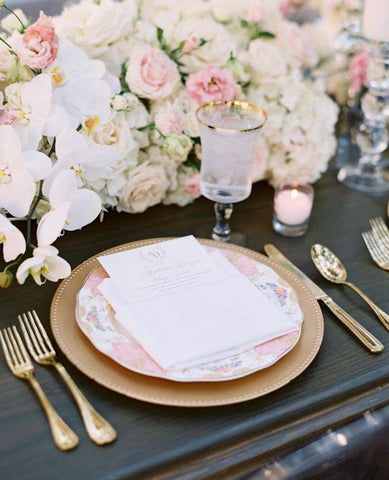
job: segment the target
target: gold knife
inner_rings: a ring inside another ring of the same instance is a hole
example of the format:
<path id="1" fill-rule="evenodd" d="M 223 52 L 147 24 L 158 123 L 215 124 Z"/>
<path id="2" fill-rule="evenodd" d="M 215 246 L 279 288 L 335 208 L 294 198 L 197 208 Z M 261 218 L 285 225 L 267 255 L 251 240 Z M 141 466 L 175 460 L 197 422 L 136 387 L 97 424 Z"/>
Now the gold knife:
<path id="1" fill-rule="evenodd" d="M 371 353 L 379 353 L 383 351 L 384 345 L 349 314 L 338 305 L 318 286 L 302 272 L 289 260 L 272 244 L 268 244 L 264 246 L 265 253 L 272 259 L 286 268 L 300 279 L 309 289 L 313 294 L 317 300 L 321 300 L 332 312 L 358 339 Z"/>

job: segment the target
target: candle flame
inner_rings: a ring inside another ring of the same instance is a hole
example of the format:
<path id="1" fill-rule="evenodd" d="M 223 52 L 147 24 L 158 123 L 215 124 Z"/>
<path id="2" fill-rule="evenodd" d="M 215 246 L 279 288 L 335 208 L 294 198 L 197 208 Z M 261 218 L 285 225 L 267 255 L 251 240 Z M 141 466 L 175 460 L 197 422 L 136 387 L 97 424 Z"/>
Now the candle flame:
<path id="1" fill-rule="evenodd" d="M 298 192 L 297 189 L 292 189 L 291 193 L 291 197 L 294 198 L 295 198 L 298 196 Z"/>

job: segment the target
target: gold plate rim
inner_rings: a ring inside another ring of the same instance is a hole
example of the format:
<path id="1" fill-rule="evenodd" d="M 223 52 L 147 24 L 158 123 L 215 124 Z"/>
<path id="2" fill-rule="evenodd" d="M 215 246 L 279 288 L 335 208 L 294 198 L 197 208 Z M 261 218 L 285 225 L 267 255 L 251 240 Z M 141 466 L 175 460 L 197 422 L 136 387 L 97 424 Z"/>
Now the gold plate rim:
<path id="1" fill-rule="evenodd" d="M 75 313 L 76 295 L 90 271 L 98 264 L 97 257 L 144 246 L 172 239 L 174 237 L 160 237 L 126 243 L 103 251 L 91 257 L 76 267 L 68 278 L 62 281 L 55 293 L 51 304 L 50 317 L 52 332 L 58 345 L 68 360 L 87 376 L 104 387 L 126 396 L 150 403 L 181 407 L 204 407 L 228 405 L 254 399 L 279 389 L 301 374 L 311 363 L 319 351 L 324 336 L 324 321 L 320 307 L 314 296 L 304 284 L 288 270 L 262 254 L 246 248 L 206 239 L 197 239 L 204 245 L 234 250 L 269 266 L 285 279 L 296 292 L 301 307 L 301 302 L 305 302 L 313 317 L 307 318 L 303 307 L 304 319 L 301 336 L 294 349 L 273 365 L 248 376 L 228 382 L 180 383 L 141 375 L 127 370 L 96 350 L 76 324 Z M 285 375 L 276 373 L 274 380 L 264 385 L 259 377 L 270 372 L 278 371 L 280 365 L 294 353 L 298 356 L 295 367 Z M 81 341 L 92 356 L 94 363 L 85 364 L 80 351 L 75 350 L 74 341 L 69 341 L 69 313 L 74 314 L 72 327 L 76 326 L 72 340 Z M 305 333 L 315 334 L 307 352 L 296 353 Z M 112 376 L 104 373 L 107 367 L 119 376 L 120 382 L 112 380 Z M 210 392 L 201 387 L 217 385 L 219 392 Z M 313 327 L 313 332 L 307 332 L 308 327 Z M 187 390 L 190 398 L 185 398 Z M 232 393 L 223 393 L 223 389 Z M 193 394 L 191 399 L 191 389 Z"/>

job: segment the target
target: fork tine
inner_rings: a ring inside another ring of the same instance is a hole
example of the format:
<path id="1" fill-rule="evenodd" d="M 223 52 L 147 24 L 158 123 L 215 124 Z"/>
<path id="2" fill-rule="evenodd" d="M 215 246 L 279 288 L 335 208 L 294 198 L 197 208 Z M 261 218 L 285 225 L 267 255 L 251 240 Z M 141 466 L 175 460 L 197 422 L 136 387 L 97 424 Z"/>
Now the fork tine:
<path id="1" fill-rule="evenodd" d="M 389 245 L 389 231 L 382 217 L 378 217 L 378 218 L 372 220 L 370 223 L 372 227 L 373 231 L 373 235 L 377 236 L 377 239 L 383 244 L 382 247 L 388 255 L 389 257 L 389 251 L 388 253 Z"/>
<path id="2" fill-rule="evenodd" d="M 50 352 L 51 353 L 55 354 L 55 352 L 51 342 L 46 331 L 43 326 L 40 320 L 38 315 L 35 310 L 32 310 L 32 315 L 35 321 L 35 323 L 40 331 L 41 335 L 46 343 L 47 347 L 49 348 Z"/>
<path id="3" fill-rule="evenodd" d="M 30 320 L 24 312 L 21 317 L 22 317 L 24 325 L 26 326 L 26 330 L 28 331 L 28 335 L 31 341 L 35 348 L 34 352 L 36 352 L 36 355 L 40 355 L 43 353 L 41 347 L 38 342 L 37 335 L 34 334 Z M 19 322 L 20 320 L 20 314 L 19 316 Z"/>
<path id="4" fill-rule="evenodd" d="M 38 359 L 37 358 L 37 352 L 34 348 L 34 344 L 33 346 L 32 341 L 33 340 L 35 344 L 35 340 L 34 336 L 30 334 L 27 330 L 31 330 L 29 325 L 23 314 L 23 318 L 21 315 L 18 315 L 19 325 L 22 330 L 24 338 L 27 344 L 27 347 L 34 360 Z"/>
<path id="5" fill-rule="evenodd" d="M 13 356 L 15 365 L 20 366 L 24 361 L 19 350 L 12 332 L 10 328 L 7 328 L 4 332 L 6 340 L 7 341 L 8 339 L 8 348 L 9 346 L 11 352 L 11 356 Z"/>
<path id="6" fill-rule="evenodd" d="M 6 361 L 10 369 L 13 370 L 14 366 L 14 363 L 12 359 L 11 358 L 10 352 L 4 337 L 2 332 L 0 330 L 0 340 L 3 350 Z"/>
<path id="7" fill-rule="evenodd" d="M 27 314 L 27 316 L 29 320 L 29 322 L 35 334 L 35 337 L 38 342 L 40 347 L 43 352 L 46 350 L 46 346 L 45 345 L 41 334 L 36 325 L 34 321 L 34 319 L 30 311 L 28 311 Z"/>
<path id="8" fill-rule="evenodd" d="M 389 253 L 384 244 L 380 240 L 375 237 L 374 232 L 370 234 L 371 241 L 375 247 L 377 251 L 377 253 L 380 259 L 383 263 L 387 263 L 389 260 Z"/>
<path id="9" fill-rule="evenodd" d="M 363 232 L 362 235 L 363 239 L 370 254 L 373 260 L 378 264 L 380 264 L 381 263 L 378 257 L 377 258 L 375 247 L 374 247 L 368 232 Z"/>
<path id="10" fill-rule="evenodd" d="M 362 235 L 371 256 L 375 262 L 381 266 L 381 265 L 385 263 L 385 259 L 383 256 L 378 244 L 377 244 L 376 240 L 372 234 L 371 232 L 364 232 Z"/>
<path id="11" fill-rule="evenodd" d="M 26 363 L 30 363 L 31 361 L 27 351 L 25 347 L 18 331 L 15 325 L 13 325 L 12 328 L 14 335 L 14 336 L 16 339 L 17 343 L 24 358 Z"/>

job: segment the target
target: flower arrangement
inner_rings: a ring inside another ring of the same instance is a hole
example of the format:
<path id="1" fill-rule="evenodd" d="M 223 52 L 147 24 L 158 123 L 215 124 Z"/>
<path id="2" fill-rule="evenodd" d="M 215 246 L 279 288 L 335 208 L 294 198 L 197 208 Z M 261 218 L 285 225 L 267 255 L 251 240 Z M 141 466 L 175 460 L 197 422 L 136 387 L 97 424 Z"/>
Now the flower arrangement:
<path id="1" fill-rule="evenodd" d="M 266 178 L 274 185 L 295 180 L 313 183 L 324 171 L 336 145 L 334 131 L 338 110 L 336 104 L 327 96 L 323 83 L 306 74 L 318 62 L 318 55 L 308 34 L 300 26 L 285 19 L 286 2 L 271 0 L 176 0 L 85 0 L 65 8 L 61 15 L 50 19 L 41 12 L 37 21 L 30 25 L 20 10 L 12 11 L 0 0 L 0 6 L 10 11 L 0 24 L 7 33 L 0 36 L 0 141 L 2 148 L 0 163 L 0 236 L 5 262 L 11 262 L 0 275 L 0 286 L 7 286 L 12 279 L 11 266 L 17 264 L 16 279 L 22 284 L 30 274 L 38 285 L 47 279 L 55 281 L 68 275 L 71 269 L 52 244 L 63 231 L 80 229 L 109 208 L 131 213 L 141 212 L 158 203 L 185 205 L 199 196 L 199 173 L 201 150 L 195 113 L 200 104 L 217 100 L 245 99 L 263 108 L 268 113 L 268 121 L 261 134 L 256 152 L 254 180 Z M 15 225 L 20 220 L 28 220 L 26 237 Z M 36 245 L 32 243 L 32 224 L 37 222 Z M 25 260 L 26 250 L 30 247 L 33 255 Z"/>

